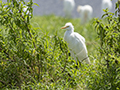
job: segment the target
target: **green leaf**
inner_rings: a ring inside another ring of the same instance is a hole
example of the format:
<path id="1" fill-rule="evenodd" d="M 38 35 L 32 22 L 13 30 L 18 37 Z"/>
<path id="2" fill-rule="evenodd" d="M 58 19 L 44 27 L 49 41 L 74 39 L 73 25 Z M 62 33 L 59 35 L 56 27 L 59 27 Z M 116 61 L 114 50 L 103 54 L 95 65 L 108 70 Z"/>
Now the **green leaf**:
<path id="1" fill-rule="evenodd" d="M 39 7 L 40 7 L 37 3 L 33 3 L 33 5 L 35 5 Z"/>

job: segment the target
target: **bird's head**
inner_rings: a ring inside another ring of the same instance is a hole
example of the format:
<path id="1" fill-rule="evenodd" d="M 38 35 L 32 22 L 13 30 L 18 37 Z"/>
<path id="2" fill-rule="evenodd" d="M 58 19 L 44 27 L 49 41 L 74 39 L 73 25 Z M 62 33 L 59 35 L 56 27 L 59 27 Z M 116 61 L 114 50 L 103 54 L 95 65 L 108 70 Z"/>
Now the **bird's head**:
<path id="1" fill-rule="evenodd" d="M 80 13 L 81 13 L 82 9 L 82 6 L 80 4 L 77 8 L 77 12 Z"/>
<path id="2" fill-rule="evenodd" d="M 63 29 L 74 31 L 74 25 L 73 27 L 72 23 L 68 22 L 70 23 L 66 23 L 64 27 L 60 28 Z"/>

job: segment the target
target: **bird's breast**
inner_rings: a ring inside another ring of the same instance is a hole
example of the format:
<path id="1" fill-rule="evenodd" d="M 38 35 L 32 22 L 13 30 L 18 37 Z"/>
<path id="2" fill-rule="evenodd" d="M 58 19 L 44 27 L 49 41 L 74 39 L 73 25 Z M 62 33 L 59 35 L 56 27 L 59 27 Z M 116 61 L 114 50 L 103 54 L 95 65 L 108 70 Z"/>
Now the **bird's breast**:
<path id="1" fill-rule="evenodd" d="M 83 41 L 79 38 L 78 38 L 73 34 L 72 33 L 70 34 L 66 33 L 64 36 L 64 40 L 68 43 L 68 47 L 74 52 L 77 53 L 81 51 L 83 49 L 84 45 Z"/>

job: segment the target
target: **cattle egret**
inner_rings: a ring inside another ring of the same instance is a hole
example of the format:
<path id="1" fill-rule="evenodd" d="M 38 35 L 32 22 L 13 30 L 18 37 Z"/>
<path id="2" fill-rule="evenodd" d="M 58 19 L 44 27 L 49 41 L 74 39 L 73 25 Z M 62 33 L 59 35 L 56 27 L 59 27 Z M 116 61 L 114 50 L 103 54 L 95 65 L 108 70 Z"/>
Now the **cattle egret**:
<path id="1" fill-rule="evenodd" d="M 80 14 L 81 20 L 81 24 L 83 24 L 89 21 L 92 16 L 93 10 L 93 9 L 90 5 L 86 5 L 82 6 L 79 5 L 77 8 L 77 12 Z"/>
<path id="2" fill-rule="evenodd" d="M 112 4 L 111 0 L 102 0 L 101 9 L 102 7 L 102 15 L 104 13 L 103 10 L 103 9 L 107 9 L 108 7 L 109 11 L 112 9 Z"/>
<path id="3" fill-rule="evenodd" d="M 73 9 L 74 9 L 75 5 L 75 4 L 74 0 L 64 0 L 64 8 L 65 16 L 69 18 L 71 17 Z"/>
<path id="4" fill-rule="evenodd" d="M 70 48 L 71 55 L 76 61 L 76 63 L 78 59 L 80 62 L 81 62 L 85 60 L 86 62 L 86 63 L 90 64 L 90 61 L 87 54 L 87 49 L 85 43 L 85 38 L 76 32 L 74 32 L 74 25 L 73 27 L 72 23 L 68 22 L 70 23 L 66 23 L 64 27 L 60 28 L 62 29 L 66 29 L 67 30 L 64 35 L 64 39 L 68 44 L 69 50 Z"/>

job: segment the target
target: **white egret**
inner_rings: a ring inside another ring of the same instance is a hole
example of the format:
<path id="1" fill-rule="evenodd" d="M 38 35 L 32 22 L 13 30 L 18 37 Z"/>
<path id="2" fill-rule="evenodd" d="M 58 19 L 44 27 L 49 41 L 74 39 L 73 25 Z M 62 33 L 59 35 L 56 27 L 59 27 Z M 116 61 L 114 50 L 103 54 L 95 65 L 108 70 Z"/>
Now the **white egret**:
<path id="1" fill-rule="evenodd" d="M 111 0 L 102 0 L 101 8 L 102 10 L 102 14 L 104 14 L 103 9 L 107 9 L 108 8 L 110 12 L 112 8 L 112 4 Z"/>
<path id="2" fill-rule="evenodd" d="M 74 9 L 75 5 L 75 4 L 74 0 L 64 0 L 64 8 L 65 16 L 69 18 L 71 17 L 73 9 Z"/>
<path id="3" fill-rule="evenodd" d="M 74 32 L 74 25 L 73 27 L 72 23 L 68 22 L 70 23 L 66 23 L 64 27 L 60 28 L 62 29 L 66 29 L 67 30 L 64 35 L 64 39 L 68 44 L 68 46 L 70 50 L 72 56 L 76 61 L 79 60 L 81 62 L 85 60 L 86 62 L 86 63 L 90 64 L 90 61 L 87 54 L 87 49 L 85 43 L 85 38 L 76 32 Z"/>
<path id="4" fill-rule="evenodd" d="M 81 19 L 81 24 L 84 24 L 89 21 L 92 16 L 93 10 L 93 8 L 89 5 L 88 5 L 80 6 L 80 5 L 77 7 L 77 11 L 80 15 Z"/>

